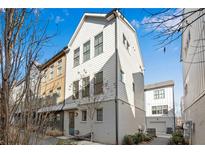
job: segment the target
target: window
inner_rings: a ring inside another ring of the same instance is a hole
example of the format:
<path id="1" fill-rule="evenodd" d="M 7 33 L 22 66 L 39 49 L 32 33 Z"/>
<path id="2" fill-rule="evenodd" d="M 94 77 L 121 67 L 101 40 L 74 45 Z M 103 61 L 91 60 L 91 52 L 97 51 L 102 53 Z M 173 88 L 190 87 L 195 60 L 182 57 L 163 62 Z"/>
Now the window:
<path id="1" fill-rule="evenodd" d="M 61 75 L 62 73 L 62 59 L 58 61 L 57 71 L 57 75 Z"/>
<path id="2" fill-rule="evenodd" d="M 54 65 L 51 65 L 50 68 L 50 80 L 54 78 Z"/>
<path id="3" fill-rule="evenodd" d="M 100 73 L 95 74 L 94 83 L 94 94 L 97 95 L 95 94 L 99 94 L 103 93 L 103 72 L 98 72 Z"/>
<path id="4" fill-rule="evenodd" d="M 123 82 L 124 82 L 124 73 L 121 69 L 120 71 L 120 81 Z"/>
<path id="5" fill-rule="evenodd" d="M 82 112 L 82 121 L 87 121 L 87 112 L 88 111 L 84 110 Z"/>
<path id="6" fill-rule="evenodd" d="M 152 106 L 152 114 L 168 114 L 168 105 L 162 105 L 160 106 Z"/>
<path id="7" fill-rule="evenodd" d="M 94 42 L 95 50 L 95 56 L 96 56 L 100 54 L 103 52 L 103 33 L 101 33 L 96 36 L 95 37 L 95 44 Z"/>
<path id="8" fill-rule="evenodd" d="M 74 50 L 74 67 L 78 66 L 80 61 L 80 57 L 79 52 L 80 52 L 80 48 L 76 48 L 78 49 Z"/>
<path id="9" fill-rule="evenodd" d="M 79 81 L 75 81 L 74 83 L 73 81 L 73 99 L 78 99 L 79 97 Z"/>
<path id="10" fill-rule="evenodd" d="M 168 114 L 168 105 L 164 105 L 162 106 L 163 110 L 163 114 Z"/>
<path id="11" fill-rule="evenodd" d="M 82 82 L 83 86 L 82 91 L 82 97 L 88 97 L 89 95 L 90 86 L 89 82 L 90 78 L 88 77 L 84 78 L 83 78 Z"/>
<path id="12" fill-rule="evenodd" d="M 86 42 L 83 46 L 83 62 L 84 62 L 90 59 L 90 41 Z"/>
<path id="13" fill-rule="evenodd" d="M 103 121 L 103 109 L 101 108 L 102 109 L 97 109 L 97 121 Z"/>
<path id="14" fill-rule="evenodd" d="M 61 87 L 58 87 L 56 93 L 57 93 L 57 97 L 61 97 Z"/>
<path id="15" fill-rule="evenodd" d="M 161 90 L 155 90 L 154 93 L 154 99 L 161 99 L 165 98 L 165 90 L 163 89 L 159 89 Z"/>

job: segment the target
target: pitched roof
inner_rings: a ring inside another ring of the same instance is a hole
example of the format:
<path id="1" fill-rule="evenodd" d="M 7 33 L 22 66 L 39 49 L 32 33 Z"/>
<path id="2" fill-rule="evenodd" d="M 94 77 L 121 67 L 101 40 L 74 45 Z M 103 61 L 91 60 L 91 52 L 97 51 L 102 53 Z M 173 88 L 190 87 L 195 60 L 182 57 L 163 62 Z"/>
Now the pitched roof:
<path id="1" fill-rule="evenodd" d="M 83 24 L 86 18 L 87 17 L 91 17 L 106 18 L 108 21 L 114 18 L 112 17 L 110 17 L 114 14 L 121 18 L 134 32 L 136 32 L 132 25 L 128 22 L 122 14 L 123 13 L 121 13 L 116 9 L 115 9 L 110 12 L 106 14 L 98 13 L 85 13 L 81 19 L 75 31 L 70 40 L 68 44 L 68 46 L 69 48 L 72 44 L 79 31 Z"/>
<path id="2" fill-rule="evenodd" d="M 63 55 L 65 55 L 68 50 L 68 49 L 67 45 L 66 47 L 64 47 L 61 51 L 56 54 L 51 58 L 45 62 L 45 63 L 40 66 L 40 67 L 42 70 L 46 68 L 46 67 L 52 63 L 57 59 Z"/>
<path id="3" fill-rule="evenodd" d="M 154 89 L 161 88 L 165 87 L 174 86 L 174 81 L 172 80 L 167 80 L 169 81 L 165 81 L 152 84 L 145 85 L 144 88 L 145 91 Z"/>

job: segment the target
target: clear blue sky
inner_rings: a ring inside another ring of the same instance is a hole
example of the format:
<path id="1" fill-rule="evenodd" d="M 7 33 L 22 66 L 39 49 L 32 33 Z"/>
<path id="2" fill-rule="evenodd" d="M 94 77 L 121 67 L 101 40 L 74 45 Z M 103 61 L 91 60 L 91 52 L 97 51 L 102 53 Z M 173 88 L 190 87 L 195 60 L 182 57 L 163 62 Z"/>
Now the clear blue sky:
<path id="1" fill-rule="evenodd" d="M 153 83 L 168 80 L 173 80 L 175 83 L 175 95 L 176 111 L 179 115 L 180 98 L 183 94 L 182 87 L 182 67 L 180 62 L 180 58 L 181 40 L 176 41 L 168 47 L 166 53 L 160 50 L 156 50 L 156 46 L 157 40 L 153 40 L 152 35 L 144 36 L 149 31 L 143 27 L 140 23 L 144 18 L 149 15 L 141 9 L 121 9 L 121 11 L 126 18 L 134 27 L 137 31 L 137 33 L 145 67 L 145 84 Z M 40 9 L 41 14 L 40 18 L 44 20 L 49 20 L 48 34 L 49 33 L 51 34 L 57 32 L 57 34 L 52 40 L 49 46 L 44 48 L 41 53 L 41 57 L 40 61 L 42 62 L 49 59 L 55 54 L 60 51 L 63 47 L 67 45 L 79 22 L 84 12 L 107 13 L 112 9 Z M 151 8 L 150 11 L 153 11 Z M 157 11 L 155 8 L 154 11 Z"/>

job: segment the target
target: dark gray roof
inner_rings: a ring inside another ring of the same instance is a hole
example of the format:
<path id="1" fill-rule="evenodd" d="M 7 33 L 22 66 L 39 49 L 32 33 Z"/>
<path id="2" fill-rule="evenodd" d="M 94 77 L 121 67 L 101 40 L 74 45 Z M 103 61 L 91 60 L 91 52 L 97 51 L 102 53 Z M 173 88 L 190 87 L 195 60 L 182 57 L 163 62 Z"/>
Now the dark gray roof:
<path id="1" fill-rule="evenodd" d="M 167 87 L 172 86 L 174 86 L 174 81 L 173 80 L 169 80 L 167 81 L 159 82 L 152 84 L 145 85 L 144 88 L 145 91 L 148 90 L 159 88 Z"/>

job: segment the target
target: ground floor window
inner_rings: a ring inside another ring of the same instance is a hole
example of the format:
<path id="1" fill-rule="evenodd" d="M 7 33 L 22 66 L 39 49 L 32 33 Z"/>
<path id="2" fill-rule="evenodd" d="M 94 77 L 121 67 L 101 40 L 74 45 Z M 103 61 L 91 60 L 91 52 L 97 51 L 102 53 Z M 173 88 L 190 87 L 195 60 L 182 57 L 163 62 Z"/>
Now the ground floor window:
<path id="1" fill-rule="evenodd" d="M 82 112 L 82 121 L 87 121 L 87 112 L 88 111 L 84 110 Z"/>
<path id="2" fill-rule="evenodd" d="M 103 121 L 103 109 L 101 108 L 99 109 L 97 109 L 97 121 Z"/>

